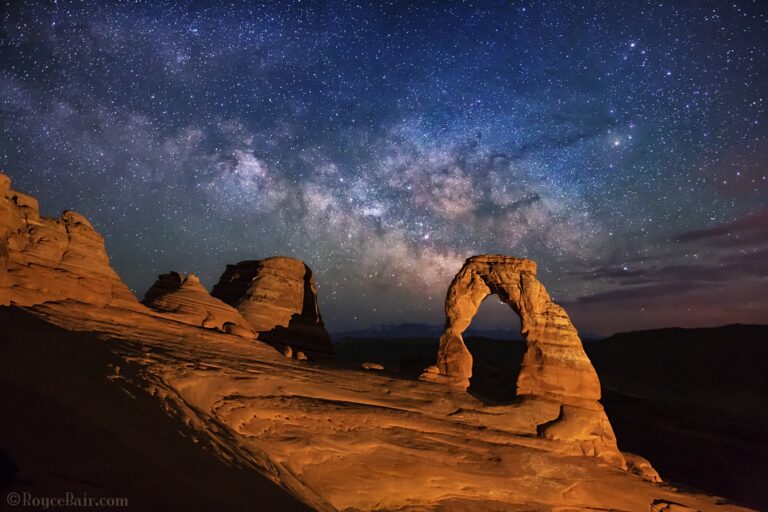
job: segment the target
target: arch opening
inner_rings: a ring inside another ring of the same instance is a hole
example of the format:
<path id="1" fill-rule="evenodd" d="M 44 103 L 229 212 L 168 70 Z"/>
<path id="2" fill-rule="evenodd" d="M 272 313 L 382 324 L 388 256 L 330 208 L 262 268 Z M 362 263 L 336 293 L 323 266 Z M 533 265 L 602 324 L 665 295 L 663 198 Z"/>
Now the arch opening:
<path id="1" fill-rule="evenodd" d="M 492 292 L 481 303 L 467 330 L 463 334 L 464 342 L 472 357 L 472 375 L 469 380 L 468 392 L 483 402 L 490 404 L 512 403 L 516 398 L 516 387 L 509 384 L 517 381 L 526 347 L 521 330 L 521 319 L 514 305 L 504 302 L 498 293 Z M 515 313 L 510 315 L 510 308 Z"/>

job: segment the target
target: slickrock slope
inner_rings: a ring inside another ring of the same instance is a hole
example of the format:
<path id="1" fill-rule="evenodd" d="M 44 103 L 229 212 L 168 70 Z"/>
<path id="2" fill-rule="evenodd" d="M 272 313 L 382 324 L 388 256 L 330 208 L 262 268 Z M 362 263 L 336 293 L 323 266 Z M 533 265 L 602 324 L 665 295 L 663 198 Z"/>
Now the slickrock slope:
<path id="1" fill-rule="evenodd" d="M 195 430 L 184 425 L 184 418 L 167 414 L 162 401 L 146 391 L 148 383 L 142 383 L 144 368 L 127 361 L 116 342 L 107 343 L 90 333 L 64 330 L 19 309 L 0 307 L 0 410 L 5 411 L 0 426 L 0 510 L 15 510 L 5 502 L 11 492 L 36 498 L 59 498 L 69 493 L 76 498 L 118 498 L 128 502 L 102 507 L 82 507 L 83 510 L 140 512 L 199 511 L 308 511 L 312 509 L 247 465 L 219 456 L 218 452 L 204 449 Z M 181 324 L 150 318 L 148 329 L 156 322 L 166 326 L 182 326 L 176 342 L 206 331 Z M 20 510 L 44 510 L 43 506 L 14 507 Z M 48 510 L 81 509 L 77 507 L 57 507 L 53 502 Z M 147 322 L 138 314 L 133 320 Z M 78 308 L 82 304 L 72 303 L 69 307 Z M 241 339 L 218 334 L 220 338 Z"/>
<path id="2" fill-rule="evenodd" d="M 419 381 L 393 378 L 385 374 L 289 360 L 267 346 L 220 333 L 126 311 L 116 316 L 110 308 L 73 303 L 51 303 L 34 307 L 32 313 L 65 329 L 96 334 L 116 357 L 110 380 L 142 401 L 148 396 L 191 431 L 183 434 L 230 465 L 258 472 L 317 510 L 564 511 L 610 510 L 633 511 L 673 510 L 728 511 L 745 510 L 712 497 L 680 491 L 667 484 L 654 483 L 592 457 L 581 456 L 571 443 L 537 436 L 540 411 L 531 406 L 487 406 L 462 390 Z M 78 395 L 82 411 L 94 410 L 87 387 Z M 207 479 L 196 481 L 196 492 L 208 485 Z M 85 467 L 74 457 L 71 468 Z M 78 364 L 79 356 L 69 370 L 79 372 Z M 103 477 L 97 474 L 93 485 L 101 485 Z M 24 471 L 24 459 L 13 457 Z M 29 328 L 14 335 L 28 336 Z M 162 427 L 143 425 L 151 431 Z M 165 457 L 160 448 L 155 457 Z M 71 477 L 81 477 L 75 468 Z"/>
<path id="3" fill-rule="evenodd" d="M 248 323 L 244 320 L 238 311 L 221 301 L 211 296 L 194 274 L 184 276 L 176 272 L 161 275 L 145 295 L 143 304 L 157 311 L 166 313 L 169 317 L 182 322 L 211 329 L 215 329 L 230 333 L 252 338 L 256 337 Z"/>
<path id="4" fill-rule="evenodd" d="M 110 266 L 103 239 L 85 218 L 72 211 L 64 212 L 59 219 L 41 217 L 37 200 L 10 188 L 10 178 L 0 173 L 0 305 L 28 306 L 48 301 L 70 299 L 97 305 L 109 305 L 130 309 L 141 309 L 140 304 Z"/>
<path id="5" fill-rule="evenodd" d="M 553 302 L 543 285 L 536 278 L 536 263 L 531 260 L 498 255 L 480 255 L 469 258 L 449 286 L 445 303 L 446 319 L 445 331 L 440 339 L 436 365 L 427 369 L 422 375 L 423 380 L 449 384 L 464 389 L 469 386 L 473 360 L 461 334 L 468 328 L 482 301 L 490 295 L 495 294 L 520 316 L 522 334 L 528 346 L 517 381 L 517 395 L 525 400 L 525 407 L 532 407 L 540 413 L 539 434 L 544 437 L 577 443 L 585 454 L 596 455 L 620 467 L 625 467 L 625 461 L 618 449 L 612 428 L 599 401 L 601 392 L 599 379 L 583 348 L 577 332 L 563 308 Z"/>
<path id="6" fill-rule="evenodd" d="M 277 346 L 289 345 L 294 352 L 301 351 L 317 356 L 333 356 L 332 343 L 321 318 L 317 298 L 317 290 L 313 273 L 307 265 L 298 259 L 283 257 L 272 257 L 262 260 L 242 261 L 234 265 L 228 265 L 211 295 L 236 308 L 258 334 L 259 339 Z"/>

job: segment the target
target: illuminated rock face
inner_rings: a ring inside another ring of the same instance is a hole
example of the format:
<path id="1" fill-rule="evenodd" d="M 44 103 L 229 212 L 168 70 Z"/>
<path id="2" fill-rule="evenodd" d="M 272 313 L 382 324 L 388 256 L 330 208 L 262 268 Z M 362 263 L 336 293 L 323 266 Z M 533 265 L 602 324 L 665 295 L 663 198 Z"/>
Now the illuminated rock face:
<path id="1" fill-rule="evenodd" d="M 467 389 L 472 372 L 473 359 L 464 342 L 462 334 L 468 327 L 483 300 L 494 293 L 520 317 L 522 334 L 528 346 L 517 381 L 516 394 L 525 400 L 550 404 L 554 402 L 561 406 L 558 417 L 539 426 L 539 435 L 552 439 L 583 443 L 584 452 L 601 456 L 621 466 L 625 464 L 616 446 L 616 440 L 609 422 L 599 402 L 601 392 L 599 379 L 584 350 L 577 332 L 563 308 L 553 302 L 543 285 L 536 278 L 536 263 L 531 260 L 498 255 L 479 255 L 468 259 L 449 287 L 445 303 L 446 319 L 445 331 L 440 339 L 436 365 L 425 370 L 420 379 Z"/>
<path id="2" fill-rule="evenodd" d="M 111 267 L 102 237 L 83 216 L 71 211 L 65 211 L 59 219 L 41 217 L 38 202 L 32 197 L 11 189 L 10 178 L 0 173 L 0 305 L 29 306 L 50 301 L 69 300 L 98 305 L 109 305 L 125 309 L 137 310 L 142 308 L 131 292 Z"/>
<path id="3" fill-rule="evenodd" d="M 258 339 L 277 346 L 291 346 L 293 351 L 301 351 L 316 356 L 333 356 L 333 350 L 329 334 L 326 330 L 319 311 L 315 279 L 311 270 L 303 261 L 293 258 L 276 256 L 260 260 L 243 261 L 233 265 L 228 265 L 211 295 L 234 307 L 258 334 Z"/>
<path id="4" fill-rule="evenodd" d="M 152 309 L 163 314 L 167 317 L 188 324 L 218 330 L 251 338 L 255 337 L 250 326 L 235 309 L 210 295 L 193 273 L 185 276 L 175 271 L 161 275 L 147 292 L 143 303 Z"/>

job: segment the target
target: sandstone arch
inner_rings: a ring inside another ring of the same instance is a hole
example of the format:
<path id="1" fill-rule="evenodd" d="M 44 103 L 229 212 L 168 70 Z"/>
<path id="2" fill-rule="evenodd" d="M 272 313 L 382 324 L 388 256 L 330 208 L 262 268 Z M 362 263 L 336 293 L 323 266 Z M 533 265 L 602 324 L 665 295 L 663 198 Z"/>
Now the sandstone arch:
<path id="1" fill-rule="evenodd" d="M 543 437 L 577 443 L 584 452 L 600 456 L 618 466 L 624 466 L 624 460 L 617 448 L 614 433 L 599 401 L 601 392 L 599 379 L 583 348 L 580 338 L 564 309 L 552 301 L 544 286 L 536 278 L 537 264 L 531 260 L 498 255 L 480 255 L 469 258 L 453 280 L 448 290 L 445 303 L 446 319 L 445 329 L 440 339 L 436 365 L 425 370 L 420 379 L 467 389 L 472 372 L 472 356 L 464 343 L 462 333 L 468 328 L 482 301 L 490 295 L 495 294 L 520 316 L 521 331 L 527 346 L 516 385 L 516 394 L 527 404 L 540 411 L 546 409 L 556 411 L 553 417 L 537 422 L 537 433 Z"/>
<path id="2" fill-rule="evenodd" d="M 445 331 L 441 337 L 436 365 L 443 382 L 466 388 L 472 375 L 472 357 L 464 344 L 462 333 L 468 328 L 482 301 L 490 295 L 495 294 L 520 316 L 522 334 L 528 346 L 517 382 L 517 394 L 598 400 L 600 396 L 600 384 L 596 373 L 585 353 L 577 332 L 563 308 L 551 301 L 549 294 L 536 277 L 536 263 L 532 260 L 496 255 L 481 255 L 469 258 L 452 282 L 448 290 L 445 304 L 446 318 Z"/>

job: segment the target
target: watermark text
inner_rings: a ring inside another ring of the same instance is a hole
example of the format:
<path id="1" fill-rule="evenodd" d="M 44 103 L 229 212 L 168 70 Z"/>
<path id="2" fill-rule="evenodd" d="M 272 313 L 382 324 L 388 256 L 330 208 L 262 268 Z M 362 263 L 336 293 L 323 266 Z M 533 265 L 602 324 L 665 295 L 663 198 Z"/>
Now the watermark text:
<path id="1" fill-rule="evenodd" d="M 112 507 L 119 508 L 124 508 L 128 507 L 128 498 L 124 497 L 98 497 L 90 496 L 86 493 L 78 494 L 71 492 L 66 492 L 62 495 L 58 496 L 38 496 L 26 491 L 24 492 L 11 492 L 6 495 L 6 504 L 12 507 L 21 507 L 42 509 L 71 507 L 74 508 L 108 508 Z"/>

